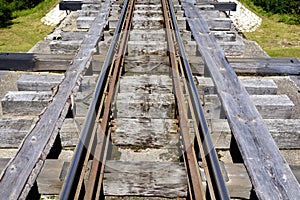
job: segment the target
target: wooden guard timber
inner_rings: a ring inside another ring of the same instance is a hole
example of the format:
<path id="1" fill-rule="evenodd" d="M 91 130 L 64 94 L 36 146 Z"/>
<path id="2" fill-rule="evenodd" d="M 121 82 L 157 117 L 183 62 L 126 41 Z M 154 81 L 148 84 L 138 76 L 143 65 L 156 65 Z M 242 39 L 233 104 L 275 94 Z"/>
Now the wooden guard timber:
<path id="1" fill-rule="evenodd" d="M 56 196 L 61 199 L 99 199 L 103 197 L 109 200 L 121 197 L 154 199 L 167 198 L 180 200 L 187 199 L 250 199 L 254 197 L 261 199 L 300 199 L 300 167 L 288 158 L 283 158 L 285 151 L 300 151 L 300 121 L 298 112 L 294 112 L 300 104 L 282 90 L 279 82 L 287 78 L 293 86 L 293 95 L 300 91 L 300 62 L 295 58 L 238 58 L 222 49 L 226 39 L 232 46 L 233 34 L 229 18 L 210 19 L 220 13 L 207 1 L 193 4 L 175 0 L 88 0 L 79 2 L 84 11 L 76 30 L 48 36 L 52 42 L 57 42 L 54 50 L 47 46 L 52 53 L 65 52 L 60 54 L 20 53 L 0 53 L 0 71 L 0 83 L 13 73 L 5 70 L 20 71 L 22 75 L 16 82 L 18 91 L 8 91 L 1 103 L 3 118 L 0 118 L 0 146 L 5 152 L 8 148 L 18 152 L 13 159 L 0 158 L 0 199 L 30 199 L 31 193 Z M 51 156 L 58 145 L 62 151 L 58 159 Z M 75 45 L 61 51 L 60 47 L 67 41 Z M 40 99 L 35 105 L 33 99 L 45 94 L 52 97 Z M 230 3 L 225 3 L 224 11 L 234 9 Z M 72 151 L 73 159 L 64 157 Z M 238 162 L 234 157 L 236 152 L 242 154 L 237 156 Z M 55 72 L 65 72 L 64 76 Z M 229 158 L 224 159 L 224 151 Z M 85 32 L 91 23 L 90 31 Z"/>
<path id="2" fill-rule="evenodd" d="M 212 78 L 215 84 L 222 103 L 232 131 L 242 155 L 242 156 L 256 193 L 260 199 L 275 199 L 279 197 L 285 199 L 300 199 L 300 186 L 287 163 L 280 153 L 275 143 L 256 108 L 250 100 L 248 94 L 225 57 L 223 52 L 217 44 L 214 37 L 210 33 L 208 26 L 200 14 L 195 8 L 193 4 L 184 3 L 183 7 L 187 16 L 187 20 L 192 31 L 194 37 L 198 45 L 198 48 L 201 53 Z"/>
<path id="3" fill-rule="evenodd" d="M 86 37 L 80 49 L 73 60 L 71 65 L 65 73 L 65 77 L 61 84 L 56 88 L 56 92 L 52 99 L 49 106 L 41 115 L 39 120 L 23 142 L 16 156 L 9 163 L 3 171 L 0 178 L 0 196 L 4 199 L 14 199 L 25 198 L 30 190 L 36 179 L 52 146 L 57 135 L 57 131 L 61 127 L 70 105 L 70 96 L 77 91 L 80 82 L 91 61 L 93 53 L 100 38 L 108 16 L 108 10 L 110 2 L 107 0 L 104 7 L 95 20 Z"/>

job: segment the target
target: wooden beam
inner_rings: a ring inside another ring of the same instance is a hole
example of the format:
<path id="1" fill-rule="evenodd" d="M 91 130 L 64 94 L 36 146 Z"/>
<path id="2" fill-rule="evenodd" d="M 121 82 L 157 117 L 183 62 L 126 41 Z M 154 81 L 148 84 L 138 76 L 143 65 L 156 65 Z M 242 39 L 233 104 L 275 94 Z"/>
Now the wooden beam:
<path id="1" fill-rule="evenodd" d="M 63 121 L 68 111 L 69 105 L 69 98 L 72 94 L 77 92 L 81 81 L 82 77 L 90 64 L 94 50 L 99 41 L 108 16 L 110 1 L 106 0 L 105 4 L 95 20 L 72 63 L 65 74 L 65 78 L 56 89 L 55 93 L 50 105 L 47 108 L 40 116 L 38 121 L 30 132 L 23 141 L 15 157 L 14 157 L 3 171 L 0 178 L 0 195 L 2 199 L 25 199 L 36 179 L 43 165 L 47 155 L 54 143 L 58 131 L 62 126 Z"/>
<path id="2" fill-rule="evenodd" d="M 74 55 L 70 54 L 43 54 L 21 53 L 0 53 L 0 70 L 27 71 L 66 71 L 70 64 Z M 237 74 L 250 74 L 273 75 L 300 75 L 300 63 L 298 59 L 294 58 L 231 58 L 227 58 L 227 59 Z M 100 73 L 102 65 L 105 59 L 105 55 L 93 55 L 93 71 Z M 189 56 L 189 62 L 195 65 L 199 65 L 204 64 L 200 57 L 194 56 Z M 193 73 L 197 73 L 197 70 L 193 70 Z"/>
<path id="3" fill-rule="evenodd" d="M 198 44 L 198 48 L 213 79 L 217 89 L 218 94 L 222 103 L 233 134 L 235 138 L 256 193 L 258 199 L 300 199 L 300 186 L 287 163 L 280 153 L 266 126 L 264 125 L 263 120 L 237 76 L 230 64 L 227 61 L 224 54 L 218 45 L 214 37 L 210 32 L 208 26 L 196 7 L 192 4 L 183 3 L 183 7 L 194 38 Z"/>
<path id="4" fill-rule="evenodd" d="M 294 58 L 245 58 L 239 59 L 241 58 L 233 58 L 235 59 L 228 58 L 229 62 L 234 69 L 236 73 L 241 74 L 251 74 L 272 75 L 300 75 L 300 63 L 298 59 Z"/>
<path id="5" fill-rule="evenodd" d="M 68 54 L 70 55 L 62 54 L 44 54 L 24 53 L 0 53 L 0 70 L 23 71 L 52 71 L 50 70 L 57 71 L 66 71 L 70 64 L 74 56 L 75 55 Z"/>
<path id="6" fill-rule="evenodd" d="M 247 74 L 252 75 L 300 75 L 300 63 L 298 59 L 294 58 L 242 58 L 226 57 L 227 61 L 229 62 L 231 66 L 238 75 L 243 75 Z M 200 57 L 194 56 L 190 56 L 189 58 L 189 62 L 193 65 L 198 65 L 198 68 L 201 68 L 201 65 L 204 65 L 203 61 Z M 202 71 L 198 69 L 199 70 L 194 70 L 193 73 L 195 73 L 198 71 Z"/>
<path id="7" fill-rule="evenodd" d="M 62 160 L 55 160 L 47 159 L 43 168 L 37 180 L 37 184 L 39 189 L 40 194 L 45 195 L 58 195 L 61 189 L 67 172 L 69 167 L 69 162 Z M 239 164 L 237 163 L 233 164 L 227 163 L 221 163 L 223 176 L 225 177 L 226 185 L 229 191 L 231 197 L 249 199 L 252 187 L 252 185 L 249 179 L 246 169 L 243 164 Z M 291 166 L 292 169 L 297 178 L 300 179 L 300 166 Z M 0 172 L 1 170 L 1 166 L 5 166 L 9 160 L 5 159 L 0 159 Z M 111 168 L 105 171 L 108 171 L 115 173 L 123 173 L 125 174 L 124 170 L 117 171 L 116 169 L 112 170 Z M 107 175 L 108 179 L 113 179 L 113 177 L 108 177 Z M 113 162 L 120 162 L 118 161 L 110 161 Z M 122 164 L 119 168 L 123 166 Z M 156 166 L 155 168 L 160 167 Z"/>

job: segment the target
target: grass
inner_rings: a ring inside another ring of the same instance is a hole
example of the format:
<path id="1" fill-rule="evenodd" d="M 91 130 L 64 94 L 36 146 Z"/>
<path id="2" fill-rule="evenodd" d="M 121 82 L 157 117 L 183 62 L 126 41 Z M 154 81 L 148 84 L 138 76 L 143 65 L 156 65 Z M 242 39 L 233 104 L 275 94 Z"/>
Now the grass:
<path id="1" fill-rule="evenodd" d="M 253 5 L 253 3 L 249 0 L 242 0 L 241 2 L 246 6 L 252 11 L 262 18 L 262 23 L 260 27 L 256 31 L 249 33 L 243 33 L 248 39 L 256 41 L 271 57 L 295 57 L 300 59 L 300 25 L 291 25 L 280 22 L 282 18 L 287 16 L 277 15 L 267 13 L 260 8 Z"/>
<path id="2" fill-rule="evenodd" d="M 0 28 L 0 52 L 26 52 L 32 48 L 37 42 L 41 40 L 52 31 L 55 27 L 45 25 L 41 22 L 41 18 L 51 10 L 60 0 L 45 0 L 33 9 L 21 11 L 14 12 L 15 19 L 12 21 L 12 25 L 6 28 Z"/>

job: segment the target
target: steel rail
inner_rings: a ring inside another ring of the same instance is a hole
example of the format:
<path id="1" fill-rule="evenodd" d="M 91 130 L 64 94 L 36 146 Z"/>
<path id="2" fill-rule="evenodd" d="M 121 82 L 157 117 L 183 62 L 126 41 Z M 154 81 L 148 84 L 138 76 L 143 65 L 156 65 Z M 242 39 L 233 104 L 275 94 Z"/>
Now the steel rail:
<path id="1" fill-rule="evenodd" d="M 198 126 L 197 125 L 202 141 L 198 141 L 199 144 L 202 144 L 206 158 L 207 164 L 209 168 L 210 176 L 213 183 L 215 194 L 217 199 L 230 199 L 222 174 L 218 159 L 213 144 L 208 127 L 204 114 L 204 112 L 200 102 L 197 89 L 193 79 L 193 77 L 190 66 L 185 53 L 184 48 L 179 31 L 178 25 L 177 25 L 175 13 L 173 7 L 172 0 L 168 0 L 171 16 L 176 37 L 179 48 L 180 57 L 184 67 L 184 72 L 187 79 L 189 91 L 190 97 L 191 95 L 192 104 Z"/>
<path id="2" fill-rule="evenodd" d="M 91 144 L 91 136 L 93 132 L 96 121 L 96 113 L 98 113 L 98 106 L 104 94 L 104 86 L 107 81 L 108 77 L 108 73 L 110 69 L 110 65 L 113 59 L 115 52 L 115 48 L 120 35 L 122 26 L 125 16 L 128 5 L 129 0 L 125 0 L 118 24 L 115 31 L 112 41 L 105 60 L 94 92 L 93 99 L 90 105 L 86 119 L 83 127 L 81 133 L 78 145 L 77 146 L 66 178 L 60 196 L 60 200 L 70 199 L 74 199 L 76 192 L 76 185 L 79 180 L 81 172 L 83 168 L 84 160 L 88 153 L 86 148 Z"/>
<path id="3" fill-rule="evenodd" d="M 120 43 L 118 48 L 118 52 L 115 57 L 112 64 L 113 74 L 111 78 L 107 96 L 105 102 L 104 110 L 99 123 L 98 128 L 98 136 L 96 145 L 95 150 L 94 157 L 90 171 L 90 173 L 87 184 L 87 190 L 85 199 L 95 199 L 99 199 L 100 196 L 103 177 L 110 137 L 111 131 L 111 106 L 114 94 L 115 94 L 116 85 L 120 78 L 123 64 L 123 60 L 128 39 L 129 35 L 129 31 L 133 12 L 134 0 L 130 0 L 126 12 L 126 17 L 122 29 L 123 33 L 120 33 Z M 96 194 L 94 188 L 97 184 Z M 95 193 L 95 198 L 94 198 L 93 194 Z"/>
<path id="4" fill-rule="evenodd" d="M 170 17 L 170 8 L 166 0 L 161 0 L 165 22 L 167 36 L 169 56 L 170 56 L 172 78 L 173 82 L 175 95 L 177 103 L 177 107 L 180 127 L 180 131 L 183 138 L 184 149 L 184 153 L 183 153 L 188 176 L 191 199 L 200 200 L 205 199 L 205 194 L 200 173 L 200 171 L 194 149 L 192 141 L 190 139 L 190 131 L 189 122 L 187 114 L 187 108 L 185 105 L 185 100 L 183 92 L 181 87 L 180 80 L 180 75 L 178 69 L 178 65 L 176 52 L 175 47 L 175 42 L 176 38 L 173 37 L 172 30 L 172 20 Z"/>

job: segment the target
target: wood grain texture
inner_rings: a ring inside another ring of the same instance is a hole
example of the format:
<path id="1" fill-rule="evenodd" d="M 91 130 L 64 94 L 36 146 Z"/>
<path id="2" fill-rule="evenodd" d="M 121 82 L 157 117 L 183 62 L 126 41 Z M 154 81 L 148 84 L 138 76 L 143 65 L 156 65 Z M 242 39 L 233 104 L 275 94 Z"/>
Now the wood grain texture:
<path id="1" fill-rule="evenodd" d="M 190 4 L 184 4 L 184 8 L 187 18 L 189 26 L 199 47 L 199 50 L 208 68 L 213 79 L 230 125 L 231 129 L 241 153 L 255 191 L 259 199 L 300 199 L 300 186 L 284 158 L 283 158 L 262 119 L 246 91 L 244 87 L 241 83 L 233 69 L 227 61 L 223 53 L 218 46 L 214 37 L 211 33 L 205 21 L 197 11 L 194 5 Z M 190 12 L 196 14 L 197 18 L 191 16 Z"/>
<path id="2" fill-rule="evenodd" d="M 0 195 L 2 199 L 25 199 L 31 187 L 35 182 L 37 175 L 40 171 L 45 159 L 51 148 L 57 135 L 57 131 L 61 127 L 68 110 L 69 106 L 68 100 L 70 95 L 78 90 L 80 81 L 91 61 L 94 50 L 100 38 L 103 29 L 105 25 L 110 1 L 107 0 L 102 10 L 95 20 L 73 61 L 67 72 L 65 74 L 65 78 L 58 87 L 56 93 L 53 98 L 51 103 L 40 117 L 34 128 L 32 130 L 25 138 L 15 157 L 10 162 L 6 169 L 2 173 L 0 179 Z"/>
<path id="3" fill-rule="evenodd" d="M 115 161 L 107 161 L 103 183 L 104 185 L 104 195 L 111 196 L 145 196 L 168 197 L 170 198 L 175 197 L 187 197 L 187 184 L 186 173 L 184 167 L 180 163 L 170 162 L 137 162 Z"/>

